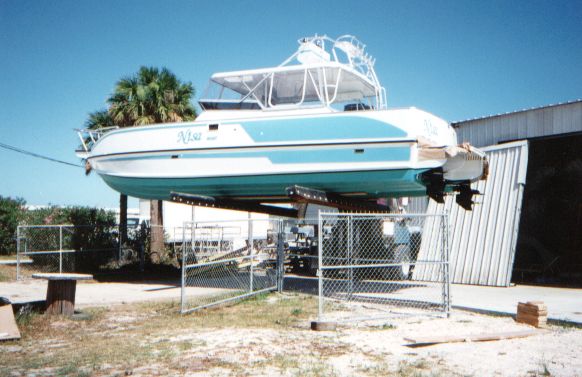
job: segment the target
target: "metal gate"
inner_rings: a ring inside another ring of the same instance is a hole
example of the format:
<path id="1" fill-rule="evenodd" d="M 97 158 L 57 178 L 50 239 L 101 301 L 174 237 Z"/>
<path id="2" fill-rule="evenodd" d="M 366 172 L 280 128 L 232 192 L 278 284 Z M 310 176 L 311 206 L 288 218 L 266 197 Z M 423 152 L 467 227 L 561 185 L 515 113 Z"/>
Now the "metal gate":
<path id="1" fill-rule="evenodd" d="M 321 213 L 319 217 L 319 307 L 318 316 L 320 321 L 343 321 L 380 318 L 397 315 L 439 314 L 448 315 L 450 307 L 449 282 L 449 260 L 447 216 L 441 215 Z M 418 258 L 421 245 L 430 243 L 435 249 L 430 260 Z M 414 279 L 415 274 L 428 269 L 434 272 L 432 281 L 419 281 Z M 440 229 L 440 232 L 427 232 L 426 229 Z"/>
<path id="2" fill-rule="evenodd" d="M 281 222 L 277 220 L 250 219 L 238 221 L 188 222 L 184 224 L 182 260 L 181 312 L 185 313 L 241 299 L 262 293 L 276 290 L 281 288 L 283 248 L 281 233 Z"/>

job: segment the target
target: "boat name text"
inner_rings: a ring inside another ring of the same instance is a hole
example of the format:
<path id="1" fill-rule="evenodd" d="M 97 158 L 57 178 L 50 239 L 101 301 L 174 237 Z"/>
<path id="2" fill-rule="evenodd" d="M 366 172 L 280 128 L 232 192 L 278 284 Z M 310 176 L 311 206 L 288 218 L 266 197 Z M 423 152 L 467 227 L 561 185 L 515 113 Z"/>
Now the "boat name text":
<path id="1" fill-rule="evenodd" d="M 177 142 L 179 143 L 188 144 L 192 142 L 195 142 L 200 141 L 201 137 L 201 133 L 199 132 L 195 132 L 189 129 L 184 131 L 179 131 L 177 136 L 178 136 Z"/>

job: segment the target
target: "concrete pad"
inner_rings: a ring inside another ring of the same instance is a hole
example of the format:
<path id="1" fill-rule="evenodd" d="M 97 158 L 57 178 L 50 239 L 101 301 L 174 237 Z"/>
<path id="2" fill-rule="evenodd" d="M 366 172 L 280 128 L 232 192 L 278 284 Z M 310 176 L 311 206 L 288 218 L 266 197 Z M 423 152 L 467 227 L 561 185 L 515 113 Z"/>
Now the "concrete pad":
<path id="1" fill-rule="evenodd" d="M 582 324 L 582 289 L 557 288 L 519 285 L 511 287 L 489 287 L 452 284 L 451 291 L 453 308 L 466 309 L 515 315 L 518 302 L 535 301 L 544 301 L 548 308 L 548 319 L 566 321 Z M 179 281 L 174 285 L 157 282 L 115 283 L 94 283 L 90 282 L 77 284 L 76 307 L 82 307 L 167 299 L 180 299 L 180 292 Z M 9 298 L 11 302 L 16 303 L 44 300 L 46 296 L 47 282 L 43 280 L 23 280 L 25 281 L 0 283 L 0 295 Z M 285 286 L 288 290 L 288 282 L 300 279 L 300 283 L 290 289 L 316 294 L 317 290 L 309 287 L 317 288 L 317 278 L 308 277 L 299 279 L 290 276 L 286 280 Z M 215 288 L 200 288 L 188 287 L 187 296 L 206 295 L 218 292 Z M 414 297 L 414 290 L 406 293 Z"/>
<path id="2" fill-rule="evenodd" d="M 152 284 L 140 282 L 136 283 L 86 283 L 78 282 L 76 289 L 76 307 L 82 307 L 127 303 L 165 299 L 180 299 L 180 289 L 179 285 L 171 285 L 159 283 L 152 283 Z M 47 281 L 41 280 L 27 280 L 23 281 L 6 283 L 0 283 L 0 291 L 2 295 L 9 298 L 12 303 L 18 303 L 42 300 L 46 299 Z"/>
<path id="3" fill-rule="evenodd" d="M 453 308 L 478 310 L 516 315 L 518 302 L 535 301 L 542 301 L 548 306 L 548 319 L 566 321 L 582 324 L 582 289 L 557 288 L 549 287 L 518 285 L 510 287 L 492 287 L 452 284 L 451 289 L 451 301 Z"/>

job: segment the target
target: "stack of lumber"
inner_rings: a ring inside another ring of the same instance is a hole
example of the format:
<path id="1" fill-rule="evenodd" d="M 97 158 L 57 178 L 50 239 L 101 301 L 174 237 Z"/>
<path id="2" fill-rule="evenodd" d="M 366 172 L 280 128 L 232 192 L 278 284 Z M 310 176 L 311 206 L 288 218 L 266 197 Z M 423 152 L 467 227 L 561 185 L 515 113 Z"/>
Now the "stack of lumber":
<path id="1" fill-rule="evenodd" d="M 530 301 L 525 303 L 518 303 L 517 314 L 516 318 L 517 322 L 528 324 L 537 327 L 545 327 L 547 322 L 547 306 L 541 301 Z"/>

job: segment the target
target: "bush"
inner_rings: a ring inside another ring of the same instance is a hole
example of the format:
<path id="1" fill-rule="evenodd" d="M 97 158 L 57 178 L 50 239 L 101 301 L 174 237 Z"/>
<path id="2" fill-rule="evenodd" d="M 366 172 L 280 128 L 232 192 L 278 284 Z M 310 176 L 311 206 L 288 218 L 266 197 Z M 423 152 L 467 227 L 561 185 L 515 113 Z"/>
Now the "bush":
<path id="1" fill-rule="evenodd" d="M 109 262 L 117 255 L 118 245 L 118 231 L 116 225 L 115 216 L 113 212 L 101 209 L 77 206 L 73 207 L 53 207 L 30 210 L 25 213 L 23 222 L 27 225 L 61 225 L 65 224 L 72 225 L 72 228 L 64 228 L 63 237 L 63 248 L 77 251 L 74 255 L 74 267 L 76 271 L 92 271 Z M 60 236 L 56 230 L 31 228 L 28 234 L 34 238 L 34 244 L 37 249 L 57 250 Z M 28 242 L 31 246 L 33 240 Z M 42 233 L 35 236 L 34 233 Z"/>
<path id="2" fill-rule="evenodd" d="M 15 239 L 17 226 L 23 215 L 25 202 L 23 199 L 19 198 L 4 197 L 0 196 L 0 255 L 8 255 L 16 253 L 16 244 Z"/>

